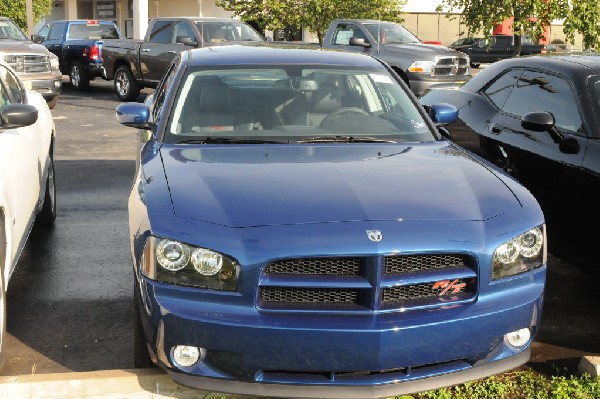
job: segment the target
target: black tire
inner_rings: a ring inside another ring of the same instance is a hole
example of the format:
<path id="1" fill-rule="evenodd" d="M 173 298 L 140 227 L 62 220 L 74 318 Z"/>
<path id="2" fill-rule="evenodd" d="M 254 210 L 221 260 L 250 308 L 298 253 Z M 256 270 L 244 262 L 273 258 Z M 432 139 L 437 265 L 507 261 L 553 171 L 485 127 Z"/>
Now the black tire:
<path id="1" fill-rule="evenodd" d="M 114 90 L 118 98 L 122 101 L 131 101 L 136 100 L 139 95 L 141 88 L 135 79 L 129 67 L 124 65 L 120 65 L 116 70 L 114 76 Z"/>
<path id="2" fill-rule="evenodd" d="M 479 68 L 480 66 L 480 64 L 478 63 L 472 63 L 469 65 L 473 68 Z"/>
<path id="3" fill-rule="evenodd" d="M 59 96 L 56 96 L 51 99 L 46 101 L 49 108 L 49 109 L 53 109 L 56 105 L 58 101 Z"/>
<path id="4" fill-rule="evenodd" d="M 141 320 L 141 312 L 140 307 L 142 306 L 138 289 L 137 282 L 134 276 L 134 293 L 133 306 L 134 328 L 134 368 L 144 368 L 153 367 L 154 365 L 148 352 L 148 348 Z"/>
<path id="5" fill-rule="evenodd" d="M 80 62 L 76 61 L 70 65 L 69 72 L 69 77 L 72 87 L 77 90 L 84 90 L 88 88 L 90 83 L 90 78 L 88 72 L 84 70 Z"/>
<path id="6" fill-rule="evenodd" d="M 52 226 L 56 218 L 56 197 L 55 176 L 53 156 L 53 152 L 51 149 L 49 156 L 49 161 L 48 174 L 46 182 L 46 187 L 43 205 L 41 210 L 36 218 L 36 224 L 40 226 L 47 227 Z"/>

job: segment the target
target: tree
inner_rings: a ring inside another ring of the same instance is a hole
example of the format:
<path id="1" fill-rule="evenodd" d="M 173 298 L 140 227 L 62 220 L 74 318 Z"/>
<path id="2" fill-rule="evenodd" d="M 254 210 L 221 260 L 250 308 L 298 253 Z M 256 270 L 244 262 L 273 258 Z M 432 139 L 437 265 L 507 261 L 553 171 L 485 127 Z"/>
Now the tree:
<path id="1" fill-rule="evenodd" d="M 574 43 L 574 35 L 577 31 L 583 35 L 583 46 L 587 49 L 593 48 L 597 51 L 600 50 L 600 2 L 597 0 L 580 0 L 578 1 L 573 1 L 571 5 L 570 11 L 564 22 L 564 32 L 568 41 Z"/>
<path id="2" fill-rule="evenodd" d="M 331 21 L 337 18 L 360 18 L 385 20 L 395 22 L 402 22 L 401 9 L 407 0 L 217 0 L 216 5 L 234 13 L 234 15 L 245 21 L 251 20 L 258 21 L 262 28 L 273 30 L 286 26 L 293 25 L 307 29 L 316 33 L 320 44 L 322 44 L 323 36 Z"/>
<path id="3" fill-rule="evenodd" d="M 549 26 L 552 20 L 564 18 L 568 11 L 568 0 L 442 0 L 437 10 L 442 11 L 463 10 L 461 20 L 467 27 L 467 33 L 470 37 L 481 30 L 486 38 L 490 37 L 493 29 L 508 19 L 513 19 L 512 27 L 515 40 L 514 39 L 513 57 L 521 54 L 521 36 L 528 35 L 535 38 L 542 38 L 545 26 Z"/>
<path id="4" fill-rule="evenodd" d="M 26 5 L 25 0 L 0 0 L 0 15 L 10 18 L 14 22 L 23 30 L 27 32 L 27 24 Z M 50 15 L 53 4 L 53 0 L 32 0 L 34 23 L 38 22 L 46 16 Z"/>

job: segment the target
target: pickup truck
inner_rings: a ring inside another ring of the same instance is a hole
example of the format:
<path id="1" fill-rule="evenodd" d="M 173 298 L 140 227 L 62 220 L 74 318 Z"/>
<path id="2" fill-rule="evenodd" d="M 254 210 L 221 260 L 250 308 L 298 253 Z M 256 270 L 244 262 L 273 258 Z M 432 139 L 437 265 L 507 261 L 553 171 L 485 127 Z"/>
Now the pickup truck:
<path id="1" fill-rule="evenodd" d="M 418 96 L 422 95 L 430 86 L 438 84 L 462 84 L 471 78 L 469 55 L 440 45 L 425 44 L 407 29 L 401 25 L 396 23 L 374 20 L 336 19 L 331 22 L 323 40 L 323 47 L 350 51 L 368 54 L 380 59 L 390 65 L 410 87 L 413 92 Z"/>
<path id="2" fill-rule="evenodd" d="M 471 66 L 475 68 L 479 67 L 481 63 L 491 63 L 499 60 L 513 57 L 514 41 L 514 36 L 510 35 L 492 35 L 489 42 L 486 38 L 470 37 L 463 38 L 451 44 L 449 47 L 465 53 L 469 55 Z M 529 36 L 522 36 L 522 41 L 520 55 L 530 55 L 544 53 L 546 49 L 544 45 L 534 43 Z"/>
<path id="3" fill-rule="evenodd" d="M 98 77 L 106 79 L 102 63 L 102 44 L 105 39 L 118 39 L 122 36 L 115 23 L 111 21 L 83 20 L 58 20 L 49 22 L 42 27 L 36 35 L 32 35 L 32 41 L 42 44 L 51 52 L 58 56 L 60 70 L 64 75 L 68 75 L 73 88 L 80 90 L 88 89 L 90 81 Z"/>
<path id="4" fill-rule="evenodd" d="M 238 20 L 227 18 L 199 17 L 162 17 L 151 20 L 143 40 L 128 39 L 114 40 L 105 40 L 102 51 L 103 57 L 103 63 L 107 78 L 114 81 L 114 91 L 121 101 L 130 101 L 137 98 L 141 89 L 147 87 L 156 87 L 170 63 L 179 52 L 195 47 L 204 47 L 241 42 L 266 42 L 264 38 L 249 25 Z"/>

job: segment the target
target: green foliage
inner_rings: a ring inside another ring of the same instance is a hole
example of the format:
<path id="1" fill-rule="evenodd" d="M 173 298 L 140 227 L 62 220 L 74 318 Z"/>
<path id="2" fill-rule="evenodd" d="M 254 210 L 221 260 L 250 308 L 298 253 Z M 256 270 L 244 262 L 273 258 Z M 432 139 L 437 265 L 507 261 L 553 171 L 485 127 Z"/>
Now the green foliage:
<path id="1" fill-rule="evenodd" d="M 354 18 L 377 19 L 397 22 L 401 22 L 401 8 L 407 0 L 216 0 L 216 5 L 232 12 L 237 16 L 246 21 L 253 20 L 258 21 L 262 28 L 272 30 L 291 25 L 306 28 L 316 33 L 320 44 L 331 21 L 337 18 Z"/>
<path id="2" fill-rule="evenodd" d="M 600 48 L 600 2 L 597 0 L 580 0 L 572 2 L 571 10 L 564 22 L 564 31 L 568 40 L 572 43 L 574 40 L 574 35 L 577 31 L 583 35 L 583 44 L 584 48 L 593 48 L 598 51 Z"/>
<path id="3" fill-rule="evenodd" d="M 0 0 L 0 15 L 10 18 L 14 22 L 24 31 L 27 31 L 26 0 Z M 32 0 L 32 4 L 34 20 L 34 23 L 38 22 L 46 16 L 50 15 L 52 8 L 53 0 Z"/>
<path id="4" fill-rule="evenodd" d="M 500 374 L 484 379 L 452 387 L 429 391 L 408 397 L 414 399 L 596 399 L 600 398 L 600 378 L 593 378 L 588 375 L 578 376 L 554 376 L 549 379 L 530 370 Z"/>
<path id="5" fill-rule="evenodd" d="M 437 11 L 463 10 L 461 20 L 467 28 L 467 34 L 471 36 L 480 31 L 484 32 L 485 37 L 489 38 L 493 29 L 507 19 L 514 18 L 512 27 L 515 37 L 515 55 L 520 54 L 520 36 L 527 35 L 538 38 L 542 37 L 545 26 L 549 26 L 552 20 L 563 18 L 568 14 L 568 0 L 442 0 Z"/>

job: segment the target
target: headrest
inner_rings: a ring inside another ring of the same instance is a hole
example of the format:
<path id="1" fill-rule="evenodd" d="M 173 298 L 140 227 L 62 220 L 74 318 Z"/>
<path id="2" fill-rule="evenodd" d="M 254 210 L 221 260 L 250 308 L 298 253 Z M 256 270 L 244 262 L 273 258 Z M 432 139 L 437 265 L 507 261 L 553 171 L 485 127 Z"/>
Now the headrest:
<path id="1" fill-rule="evenodd" d="M 334 84 L 328 84 L 324 83 L 319 86 L 319 88 L 311 93 L 310 102 L 310 111 L 316 113 L 330 113 L 341 108 L 341 100 L 339 92 L 337 88 Z"/>
<path id="2" fill-rule="evenodd" d="M 203 86 L 200 95 L 199 108 L 204 111 L 210 111 L 231 112 L 233 107 L 233 101 L 232 90 L 224 82 L 214 81 L 210 82 Z"/>

